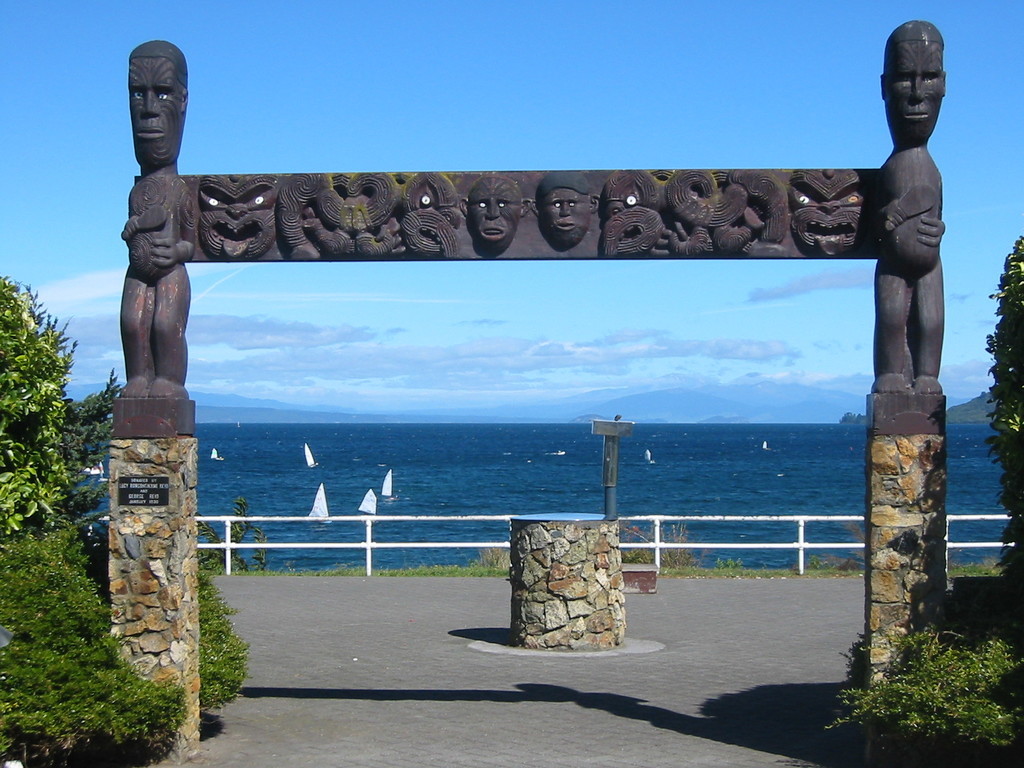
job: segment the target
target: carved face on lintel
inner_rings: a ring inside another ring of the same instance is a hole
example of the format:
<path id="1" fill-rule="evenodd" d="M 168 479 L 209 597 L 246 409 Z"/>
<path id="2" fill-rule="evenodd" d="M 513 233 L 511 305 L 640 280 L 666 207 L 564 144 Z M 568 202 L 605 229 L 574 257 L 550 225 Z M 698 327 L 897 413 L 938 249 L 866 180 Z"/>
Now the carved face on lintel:
<path id="1" fill-rule="evenodd" d="M 233 259 L 256 259 L 269 251 L 275 240 L 274 211 L 277 196 L 274 177 L 263 175 L 251 176 L 208 176 L 201 179 L 199 185 L 199 206 L 200 214 L 199 239 L 204 252 L 211 257 L 224 256 Z"/>
<path id="2" fill-rule="evenodd" d="M 832 256 L 851 249 L 855 245 L 863 203 L 863 197 L 859 188 L 859 175 L 853 170 L 802 170 L 793 172 L 790 178 L 790 198 L 792 230 L 794 238 L 799 248 Z"/>
<path id="3" fill-rule="evenodd" d="M 517 183 L 512 179 L 498 175 L 486 175 L 477 180 L 469 191 L 467 201 L 467 226 L 473 240 L 474 248 L 480 255 L 491 256 L 500 255 L 511 245 L 517 230 L 523 207 L 522 195 Z"/>
<path id="4" fill-rule="evenodd" d="M 592 215 L 597 210 L 597 197 L 590 195 L 586 178 L 583 173 L 570 171 L 549 172 L 541 180 L 537 188 L 536 203 L 540 230 L 546 241 L 556 251 L 566 251 L 579 244 L 584 238 L 589 230 Z"/>
<path id="5" fill-rule="evenodd" d="M 892 33 L 886 43 L 883 73 L 881 77 L 882 95 L 886 105 L 887 120 L 895 146 L 899 149 L 923 145 L 928 141 L 934 129 L 945 92 L 945 73 L 943 69 L 943 40 L 937 28 L 925 21 L 911 21 L 900 26 Z"/>
<path id="6" fill-rule="evenodd" d="M 182 136 L 187 104 L 187 66 L 183 55 L 177 47 L 165 41 L 152 41 L 138 46 L 129 56 L 129 79 L 130 109 L 135 153 L 143 175 L 166 168 L 175 173 Z"/>
<path id="7" fill-rule="evenodd" d="M 599 208 L 603 224 L 598 250 L 603 256 L 614 257 L 621 255 L 645 253 L 651 251 L 662 235 L 663 229 L 660 213 L 660 194 L 657 181 L 649 172 L 640 170 L 622 170 L 613 172 L 606 180 L 600 196 Z"/>

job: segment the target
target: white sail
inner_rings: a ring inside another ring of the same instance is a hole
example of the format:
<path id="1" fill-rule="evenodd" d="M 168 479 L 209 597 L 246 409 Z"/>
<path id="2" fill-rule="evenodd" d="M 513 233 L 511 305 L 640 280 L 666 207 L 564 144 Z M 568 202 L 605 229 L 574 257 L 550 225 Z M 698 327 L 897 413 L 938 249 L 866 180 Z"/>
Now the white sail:
<path id="1" fill-rule="evenodd" d="M 763 441 L 762 444 L 762 450 L 768 451 L 770 449 L 768 445 L 767 441 Z"/>
<path id="2" fill-rule="evenodd" d="M 308 516 L 316 518 L 327 518 L 329 513 L 324 484 L 321 482 L 317 490 L 313 504 Z"/>
<path id="3" fill-rule="evenodd" d="M 365 514 L 376 514 L 377 510 L 377 498 L 373 490 L 374 489 L 369 489 L 364 496 L 364 497 L 358 508 L 358 511 Z"/>
<path id="4" fill-rule="evenodd" d="M 223 457 L 220 456 L 216 448 L 211 449 L 211 456 L 210 458 L 214 460 L 223 460 Z"/>
<path id="5" fill-rule="evenodd" d="M 650 449 L 646 449 L 644 453 L 644 458 L 647 463 L 652 464 L 654 463 Z"/>
<path id="6" fill-rule="evenodd" d="M 391 498 L 393 495 L 393 472 L 390 468 L 386 474 L 381 487 L 381 498 Z"/>
<path id="7" fill-rule="evenodd" d="M 308 445 L 309 444 L 304 443 L 304 451 L 306 463 L 308 467 L 312 468 L 318 465 L 314 458 L 311 450 Z"/>

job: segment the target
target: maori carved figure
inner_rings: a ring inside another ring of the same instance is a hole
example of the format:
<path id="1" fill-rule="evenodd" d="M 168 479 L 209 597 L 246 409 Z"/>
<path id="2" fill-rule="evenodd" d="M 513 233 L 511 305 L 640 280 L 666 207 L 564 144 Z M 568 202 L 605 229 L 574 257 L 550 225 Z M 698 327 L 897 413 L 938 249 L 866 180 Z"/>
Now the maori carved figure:
<path id="1" fill-rule="evenodd" d="M 728 173 L 702 170 L 678 170 L 670 176 L 665 188 L 666 214 L 669 224 L 659 245 L 659 252 L 692 256 L 708 253 L 733 254 L 757 251 L 757 255 L 768 256 L 780 249 L 787 232 L 789 216 L 785 187 L 778 178 L 767 172 L 754 170 L 735 170 Z"/>
<path id="2" fill-rule="evenodd" d="M 832 256 L 851 250 L 856 243 L 864 197 L 859 193 L 860 177 L 855 171 L 815 170 L 797 170 L 790 175 L 790 198 L 793 237 L 799 248 L 812 253 L 818 250 Z"/>
<path id="3" fill-rule="evenodd" d="M 187 366 L 185 334 L 190 301 L 190 283 L 184 265 L 194 254 L 195 214 L 184 183 L 177 175 L 177 162 L 187 104 L 187 66 L 183 55 L 177 47 L 164 41 L 152 41 L 138 46 L 129 56 L 129 102 L 135 151 L 140 167 L 140 177 L 129 197 L 129 219 L 122 234 L 129 247 L 129 265 L 124 284 L 121 308 L 121 329 L 127 380 L 122 398 L 188 399 L 184 385 Z"/>
<path id="4" fill-rule="evenodd" d="M 657 180 L 647 171 L 630 170 L 613 172 L 607 179 L 600 198 L 600 210 L 602 221 L 602 232 L 599 247 L 601 254 L 610 257 L 649 253 L 662 238 L 663 224 L 659 211 L 660 206 L 660 190 Z"/>
<path id="5" fill-rule="evenodd" d="M 589 187 L 584 173 L 569 171 L 549 172 L 541 179 L 536 192 L 536 210 L 540 231 L 545 240 L 555 251 L 562 252 L 567 251 L 579 244 L 587 236 L 592 218 L 598 207 L 598 196 L 589 194 Z"/>
<path id="6" fill-rule="evenodd" d="M 320 255 L 335 258 L 350 256 L 372 258 L 390 254 L 401 248 L 398 222 L 394 217 L 399 197 L 398 185 L 389 175 L 380 173 L 350 175 L 344 174 L 298 175 L 280 192 L 277 210 L 278 224 L 283 239 L 293 252 L 306 258 L 316 258 Z"/>
<path id="7" fill-rule="evenodd" d="M 761 256 L 776 250 L 789 231 L 789 212 L 786 188 L 773 174 L 757 170 L 734 170 L 729 173 L 727 191 L 737 187 L 743 190 L 744 208 L 740 216 L 716 230 L 714 234 L 716 250 L 725 253 L 751 252 L 756 249 Z"/>
<path id="8" fill-rule="evenodd" d="M 913 20 L 898 27 L 887 39 L 881 85 L 894 150 L 880 170 L 878 182 L 880 253 L 875 279 L 876 322 L 874 351 L 875 369 L 874 392 L 891 393 L 942 394 L 938 379 L 944 323 L 943 290 L 939 246 L 945 227 L 941 219 L 942 198 L 941 177 L 928 151 L 927 142 L 934 130 L 945 89 L 942 36 L 931 23 Z"/>
<path id="9" fill-rule="evenodd" d="M 476 254 L 485 257 L 496 257 L 506 251 L 515 237 L 524 208 L 522 194 L 517 182 L 509 177 L 493 174 L 480 177 L 470 188 L 466 201 L 467 226 Z"/>
<path id="10" fill-rule="evenodd" d="M 402 190 L 401 203 L 401 231 L 406 248 L 413 253 L 428 256 L 439 255 L 445 258 L 453 258 L 460 254 L 456 231 L 461 225 L 463 217 L 455 187 L 446 177 L 438 173 L 421 173 L 410 179 Z"/>
<path id="11" fill-rule="evenodd" d="M 671 218 L 671 226 L 666 231 L 664 240 L 670 253 L 690 256 L 712 252 L 714 245 L 712 231 L 741 217 L 746 206 L 746 197 L 741 187 L 722 188 L 712 172 L 701 170 L 678 170 L 669 179 L 665 190 L 667 211 Z"/>
<path id="12" fill-rule="evenodd" d="M 319 251 L 307 236 L 306 227 L 315 228 L 320 219 L 317 209 L 318 196 L 327 189 L 327 181 L 323 175 L 313 174 L 302 174 L 293 176 L 279 189 L 276 208 L 276 218 L 278 234 L 286 251 L 295 256 L 312 259 L 319 259 Z"/>
<path id="13" fill-rule="evenodd" d="M 274 209 L 276 198 L 276 180 L 274 176 L 258 175 L 254 176 L 207 176 L 200 180 L 198 191 L 200 217 L 199 222 L 199 241 L 204 253 L 213 258 L 223 256 L 233 260 L 254 260 L 268 252 L 275 242 Z"/>
<path id="14" fill-rule="evenodd" d="M 144 176 L 134 185 L 129 196 L 129 218 L 121 234 L 129 249 L 129 264 L 132 274 L 146 283 L 154 283 L 170 274 L 180 264 L 168 256 L 166 247 L 185 249 L 188 244 L 185 239 L 188 233 L 194 230 L 195 218 L 187 187 L 180 177 L 161 175 Z"/>

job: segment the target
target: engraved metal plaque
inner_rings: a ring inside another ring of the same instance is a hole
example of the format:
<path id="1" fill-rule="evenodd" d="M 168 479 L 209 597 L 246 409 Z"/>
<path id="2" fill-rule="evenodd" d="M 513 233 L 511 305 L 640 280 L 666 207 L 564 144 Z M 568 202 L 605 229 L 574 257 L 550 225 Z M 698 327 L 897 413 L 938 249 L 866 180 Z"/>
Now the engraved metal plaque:
<path id="1" fill-rule="evenodd" d="M 146 506 L 157 507 L 169 505 L 170 478 L 166 476 L 132 476 L 119 478 L 117 482 L 118 502 L 120 506 Z"/>

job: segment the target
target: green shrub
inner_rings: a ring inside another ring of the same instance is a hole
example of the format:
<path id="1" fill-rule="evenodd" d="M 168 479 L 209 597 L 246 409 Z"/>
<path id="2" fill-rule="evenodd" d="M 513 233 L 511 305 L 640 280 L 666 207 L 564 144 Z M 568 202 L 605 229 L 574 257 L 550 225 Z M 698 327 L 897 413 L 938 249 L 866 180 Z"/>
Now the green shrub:
<path id="1" fill-rule="evenodd" d="M 251 560 L 247 560 L 240 550 L 232 549 L 230 555 L 232 572 L 262 571 L 266 570 L 267 549 L 252 549 L 253 554 Z M 251 533 L 253 542 L 261 543 L 266 542 L 267 538 L 261 527 L 247 520 L 230 523 L 231 539 L 232 543 L 244 542 Z M 201 568 L 216 574 L 224 573 L 224 552 L 219 549 L 201 549 L 198 556 Z M 200 518 L 197 522 L 199 540 L 207 543 L 222 544 L 223 540 L 213 526 Z M 235 499 L 231 515 L 244 518 L 248 515 L 248 503 L 244 496 Z"/>
<path id="2" fill-rule="evenodd" d="M 25 535 L 0 545 L 0 623 L 14 634 L 10 644 L 0 651 L 0 750 L 17 757 L 27 753 L 36 765 L 62 762 L 77 756 L 160 749 L 184 719 L 183 690 L 173 685 L 159 685 L 140 678 L 120 655 L 117 642 L 109 633 L 109 606 L 99 597 L 85 571 L 85 563 L 75 531 L 61 529 L 41 538 Z"/>
<path id="3" fill-rule="evenodd" d="M 1020 592 L 1024 592 L 1024 342 L 1024 260 L 1024 238 L 1019 238 L 1007 259 L 998 292 L 993 296 L 998 302 L 996 313 L 999 318 L 995 331 L 988 339 L 988 350 L 995 360 L 991 370 L 994 382 L 990 397 L 993 404 L 992 425 L 997 434 L 988 439 L 1003 470 L 1000 502 L 1011 518 L 1002 540 L 1009 545 L 1002 556 L 1006 574 Z"/>
<path id="4" fill-rule="evenodd" d="M 491 547 L 478 550 L 477 556 L 471 563 L 472 566 L 499 571 L 507 573 L 511 565 L 509 549 L 500 547 Z"/>
<path id="5" fill-rule="evenodd" d="M 248 645 L 236 634 L 228 617 L 236 612 L 224 601 L 209 572 L 201 569 L 199 578 L 200 658 L 200 707 L 205 710 L 219 707 L 237 697 L 247 675 L 248 655 Z"/>
<path id="6" fill-rule="evenodd" d="M 661 569 L 687 569 L 698 565 L 698 558 L 692 549 L 665 549 L 661 551 L 660 565 Z M 654 543 L 653 532 L 634 524 L 620 528 L 620 541 L 628 543 L 635 542 Z M 655 560 L 654 550 L 645 548 L 622 549 L 622 562 L 629 564 L 653 564 Z M 684 543 L 689 541 L 687 528 L 682 524 L 662 526 L 661 541 L 667 543 Z"/>
<path id="7" fill-rule="evenodd" d="M 28 521 L 38 527 L 50 521 L 54 509 L 63 501 L 69 482 L 68 472 L 60 448 L 65 414 L 64 391 L 71 365 L 71 345 L 53 320 L 42 311 L 34 296 L 6 278 L 0 278 L 0 536 L 19 530 Z"/>
<path id="8" fill-rule="evenodd" d="M 882 680 L 866 688 L 850 688 L 841 697 L 852 710 L 842 721 L 853 721 L 874 727 L 883 734 L 899 736 L 923 752 L 940 750 L 948 746 L 975 744 L 1002 746 L 1011 744 L 1024 727 L 1024 701 L 1021 697 L 1020 676 L 1024 671 L 1024 661 L 1003 638 L 970 639 L 951 633 L 922 632 L 905 638 L 899 644 L 900 655 Z"/>

